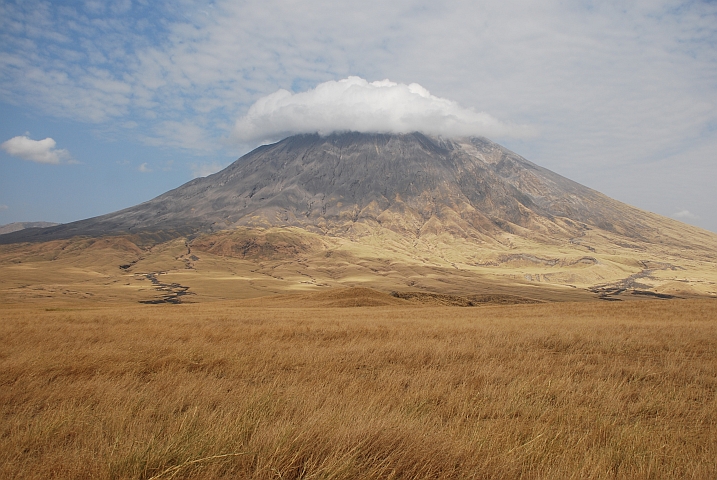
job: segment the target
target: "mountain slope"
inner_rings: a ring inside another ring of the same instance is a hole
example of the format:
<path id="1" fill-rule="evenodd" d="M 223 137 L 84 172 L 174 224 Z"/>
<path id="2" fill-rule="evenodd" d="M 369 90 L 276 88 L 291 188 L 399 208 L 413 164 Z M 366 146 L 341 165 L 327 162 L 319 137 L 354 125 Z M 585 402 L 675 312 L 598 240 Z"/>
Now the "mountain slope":
<path id="1" fill-rule="evenodd" d="M 74 267 L 79 264 L 118 283 L 131 275 L 157 280 L 157 275 L 177 275 L 173 282 L 209 296 L 221 291 L 224 299 L 338 286 L 371 286 L 386 291 L 417 291 L 455 295 L 521 292 L 525 298 L 612 298 L 631 292 L 638 296 L 717 295 L 717 235 L 623 204 L 541 167 L 484 138 L 442 139 L 417 133 L 402 135 L 345 133 L 326 136 L 299 135 L 254 150 L 217 174 L 194 180 L 145 203 L 107 215 L 44 229 L 29 229 L 0 236 L 0 261 L 16 279 L 13 288 L 21 288 L 20 271 L 31 274 L 27 262 L 31 257 L 58 270 L 58 283 L 66 273 L 83 277 Z M 50 240 L 40 248 L 31 245 Z"/>
<path id="2" fill-rule="evenodd" d="M 300 226 L 325 233 L 342 234 L 354 223 L 376 224 L 402 234 L 419 237 L 423 234 L 447 232 L 453 235 L 487 241 L 503 233 L 511 233 L 550 243 L 581 236 L 588 228 L 596 228 L 634 240 L 684 247 L 685 235 L 674 238 L 671 231 L 687 229 L 702 239 L 705 232 L 623 204 L 538 166 L 486 139 L 472 138 L 448 140 L 415 133 L 403 135 L 345 133 L 321 137 L 317 135 L 300 135 L 254 150 L 219 173 L 192 181 L 143 204 L 103 216 L 38 231 L 30 231 L 0 238 L 0 242 L 66 238 L 73 236 L 149 232 L 158 236 L 158 240 L 195 233 L 221 230 L 240 225 L 265 226 Z M 699 240 L 692 246 L 698 249 L 703 242 Z"/>
<path id="3" fill-rule="evenodd" d="M 41 222 L 17 222 L 1 225 L 0 226 L 0 235 L 14 232 L 30 228 L 45 228 L 54 226 L 58 225 L 58 223 L 39 221 Z"/>

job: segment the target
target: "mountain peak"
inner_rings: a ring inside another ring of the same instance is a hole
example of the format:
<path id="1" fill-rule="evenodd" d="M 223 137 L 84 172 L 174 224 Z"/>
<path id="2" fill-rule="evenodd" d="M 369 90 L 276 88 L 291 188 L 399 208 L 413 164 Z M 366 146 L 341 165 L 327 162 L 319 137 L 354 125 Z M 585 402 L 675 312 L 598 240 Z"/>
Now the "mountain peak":
<path id="1" fill-rule="evenodd" d="M 95 218 L 43 229 L 29 229 L 0 236 L 0 243 L 35 242 L 85 236 L 76 245 L 109 245 L 122 256 L 121 271 L 157 264 L 150 257 L 191 269 L 209 267 L 202 258 L 230 257 L 263 272 L 291 289 L 358 281 L 377 282 L 398 291 L 406 286 L 436 293 L 475 294 L 478 283 L 493 290 L 503 281 L 527 295 L 538 283 L 559 285 L 555 299 L 598 295 L 610 299 L 628 290 L 638 295 L 715 294 L 712 289 L 717 235 L 620 203 L 535 164 L 485 138 L 442 138 L 419 133 L 397 134 L 343 132 L 328 135 L 302 134 L 257 148 L 218 173 L 192 181 L 140 205 Z M 67 242 L 50 242 L 45 248 L 64 253 Z M 588 288 L 575 297 L 566 288 Z"/>
<path id="2" fill-rule="evenodd" d="M 580 236 L 587 229 L 596 228 L 635 240 L 655 242 L 673 241 L 657 235 L 661 224 L 671 221 L 623 204 L 539 166 L 487 139 L 478 137 L 446 138 L 416 132 L 403 134 L 343 132 L 326 135 L 301 134 L 255 149 L 218 173 L 194 180 L 145 203 L 115 213 L 34 232 L 4 236 L 0 241 L 41 240 L 82 235 L 145 233 L 163 238 L 229 229 L 239 226 L 294 226 L 325 234 L 342 236 L 362 226 L 369 230 L 383 228 L 412 238 L 443 234 L 482 241 L 503 241 L 504 235 L 514 235 L 549 244 L 559 244 Z"/>

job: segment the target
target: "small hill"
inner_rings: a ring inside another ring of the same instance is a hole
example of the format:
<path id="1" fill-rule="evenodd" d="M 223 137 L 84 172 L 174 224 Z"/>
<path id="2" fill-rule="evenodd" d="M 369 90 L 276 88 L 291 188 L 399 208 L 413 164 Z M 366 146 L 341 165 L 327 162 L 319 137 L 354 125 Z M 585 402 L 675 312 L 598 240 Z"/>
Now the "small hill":
<path id="1" fill-rule="evenodd" d="M 329 308 L 342 307 L 375 307 L 398 306 L 409 306 L 411 302 L 370 288 L 358 287 L 338 288 L 305 294 L 292 294 L 245 301 L 241 303 L 248 306 L 275 307 Z"/>
<path id="2" fill-rule="evenodd" d="M 417 291 L 398 292 L 394 291 L 388 294 L 370 288 L 360 287 L 350 287 L 348 288 L 334 288 L 322 291 L 305 294 L 293 294 L 243 301 L 242 304 L 247 306 L 276 307 L 326 308 L 361 307 L 418 306 L 434 307 L 439 306 L 469 307 L 493 305 L 510 305 L 544 303 L 543 301 L 514 295 L 502 294 L 490 294 L 462 296 L 458 295 L 430 293 Z"/>

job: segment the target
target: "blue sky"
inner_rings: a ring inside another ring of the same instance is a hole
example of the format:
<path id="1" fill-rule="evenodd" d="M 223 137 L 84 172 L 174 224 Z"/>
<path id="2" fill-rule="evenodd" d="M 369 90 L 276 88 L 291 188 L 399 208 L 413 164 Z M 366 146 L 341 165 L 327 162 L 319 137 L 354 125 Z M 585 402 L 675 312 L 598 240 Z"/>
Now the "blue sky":
<path id="1" fill-rule="evenodd" d="M 141 0 L 53 2 L 3 0 L 0 4 L 0 195 L 0 224 L 16 221 L 74 221 L 140 203 L 198 176 L 219 170 L 263 141 L 280 133 L 327 127 L 293 115 L 281 115 L 281 129 L 276 125 L 277 111 L 265 109 L 275 92 L 285 89 L 283 110 L 327 112 L 346 126 L 362 120 L 346 113 L 361 101 L 400 109 L 401 94 L 414 82 L 431 94 L 430 100 L 407 109 L 408 125 L 425 125 L 430 112 L 455 115 L 469 123 L 484 114 L 482 133 L 535 162 L 622 201 L 717 232 L 717 2 L 468 1 L 262 1 L 166 2 Z M 336 96 L 318 95 L 353 75 L 370 82 L 388 79 L 398 84 L 377 97 L 370 92 L 334 109 L 326 103 Z"/>

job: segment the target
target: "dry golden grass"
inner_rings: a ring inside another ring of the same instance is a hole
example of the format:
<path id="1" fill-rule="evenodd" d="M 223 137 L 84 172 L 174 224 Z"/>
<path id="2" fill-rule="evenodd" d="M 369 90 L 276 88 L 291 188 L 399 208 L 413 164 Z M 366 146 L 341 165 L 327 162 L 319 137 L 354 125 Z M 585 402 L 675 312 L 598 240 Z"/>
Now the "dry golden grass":
<path id="1" fill-rule="evenodd" d="M 289 293 L 311 293 L 338 287 L 369 287 L 385 292 L 417 292 L 466 296 L 475 295 L 512 295 L 549 301 L 593 301 L 599 291 L 621 291 L 620 298 L 633 300 L 632 290 L 638 290 L 687 298 L 706 297 L 717 298 L 717 235 L 706 233 L 691 241 L 704 241 L 699 248 L 671 249 L 659 244 L 626 244 L 617 237 L 591 230 L 583 236 L 560 245 L 546 244 L 508 235 L 500 241 L 482 243 L 444 235 L 424 235 L 419 239 L 403 236 L 384 228 L 373 228 L 357 224 L 354 229 L 360 232 L 346 238 L 320 234 L 296 228 L 242 228 L 200 236 L 194 239 L 180 238 L 150 246 L 131 236 L 68 239 L 34 244 L 0 245 L 0 302 L 55 301 L 59 299 L 112 302 L 150 301 L 161 296 L 147 278 L 147 274 L 161 275 L 162 283 L 174 283 L 188 288 L 193 302 L 235 300 Z"/>
<path id="2" fill-rule="evenodd" d="M 401 306 L 362 308 L 270 308 L 238 303 L 102 307 L 0 306 L 0 478 L 283 478 L 716 478 L 717 470 L 717 301 L 711 300 L 571 303 L 466 308 Z"/>

